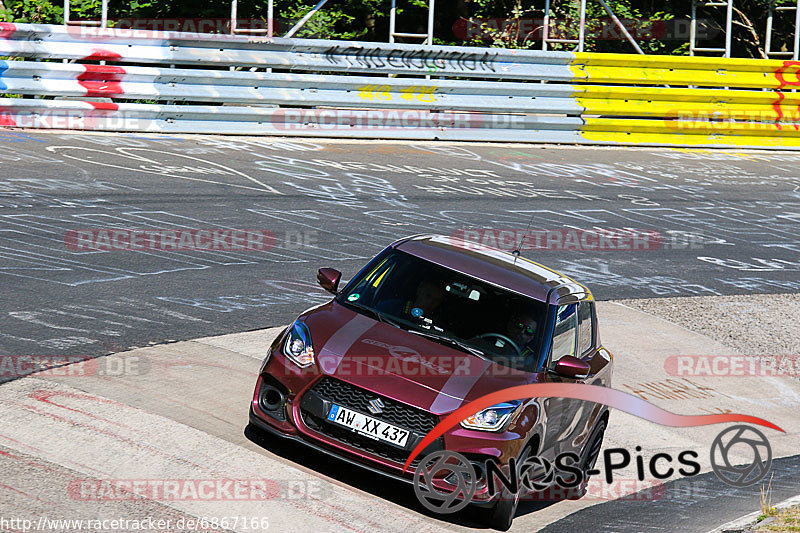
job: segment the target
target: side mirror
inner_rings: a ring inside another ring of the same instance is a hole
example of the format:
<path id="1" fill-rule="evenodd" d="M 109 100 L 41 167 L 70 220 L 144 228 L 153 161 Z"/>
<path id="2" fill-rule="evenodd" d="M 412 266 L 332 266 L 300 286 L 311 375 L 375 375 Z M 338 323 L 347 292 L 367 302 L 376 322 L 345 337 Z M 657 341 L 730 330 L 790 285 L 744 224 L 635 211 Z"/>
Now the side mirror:
<path id="1" fill-rule="evenodd" d="M 341 272 L 332 268 L 319 268 L 317 278 L 319 285 L 332 294 L 336 294 L 338 290 L 338 285 L 341 278 Z"/>
<path id="2" fill-rule="evenodd" d="M 553 371 L 562 376 L 575 379 L 582 379 L 588 377 L 591 371 L 590 365 L 585 361 L 573 356 L 567 355 L 558 360 Z"/>

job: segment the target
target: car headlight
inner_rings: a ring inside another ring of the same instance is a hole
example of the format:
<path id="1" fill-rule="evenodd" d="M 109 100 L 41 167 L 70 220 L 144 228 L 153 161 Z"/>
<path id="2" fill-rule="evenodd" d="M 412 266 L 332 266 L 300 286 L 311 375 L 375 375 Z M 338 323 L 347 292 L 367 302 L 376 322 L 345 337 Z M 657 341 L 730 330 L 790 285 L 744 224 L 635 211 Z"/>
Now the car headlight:
<path id="1" fill-rule="evenodd" d="M 306 368 L 314 364 L 315 358 L 310 332 L 304 323 L 296 321 L 290 328 L 282 350 L 285 356 L 300 368 Z"/>
<path id="2" fill-rule="evenodd" d="M 469 429 L 474 429 L 488 431 L 500 431 L 518 409 L 522 402 L 518 400 L 501 403 L 483 410 L 465 419 L 461 423 L 462 427 Z"/>

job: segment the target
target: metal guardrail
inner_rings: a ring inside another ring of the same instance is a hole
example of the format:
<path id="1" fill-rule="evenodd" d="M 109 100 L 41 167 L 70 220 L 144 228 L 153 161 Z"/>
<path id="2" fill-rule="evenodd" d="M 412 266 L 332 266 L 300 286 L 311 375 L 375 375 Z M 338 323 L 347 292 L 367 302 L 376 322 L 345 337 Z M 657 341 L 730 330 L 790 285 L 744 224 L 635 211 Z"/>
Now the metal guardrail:
<path id="1" fill-rule="evenodd" d="M 38 25 L 0 24 L 0 54 L 26 60 L 0 61 L 0 95 L 20 95 L 37 98 L 0 98 L 0 126 L 136 131 L 466 140 L 800 148 L 800 94 L 791 90 L 800 86 L 800 63 L 792 61 L 555 52 L 273 38 Z M 142 105 L 141 99 L 160 103 Z"/>

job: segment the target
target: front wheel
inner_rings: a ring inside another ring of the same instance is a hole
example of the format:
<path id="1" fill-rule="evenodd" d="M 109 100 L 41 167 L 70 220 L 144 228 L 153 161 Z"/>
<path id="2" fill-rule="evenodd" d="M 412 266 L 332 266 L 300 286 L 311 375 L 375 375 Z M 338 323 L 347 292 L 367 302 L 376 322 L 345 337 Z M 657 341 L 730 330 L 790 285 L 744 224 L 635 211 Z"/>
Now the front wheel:
<path id="1" fill-rule="evenodd" d="M 587 445 L 583 450 L 580 463 L 580 467 L 583 477 L 581 484 L 573 490 L 578 492 L 568 499 L 580 499 L 587 493 L 588 487 L 588 481 L 591 476 L 587 473 L 594 468 L 601 450 L 607 423 L 606 419 L 601 419 L 593 431 Z"/>
<path id="2" fill-rule="evenodd" d="M 504 488 L 501 494 L 499 501 L 489 510 L 489 514 L 486 522 L 489 527 L 502 531 L 507 531 L 511 526 L 518 507 L 521 491 L 521 487 L 513 494 Z M 520 465 L 524 463 L 530 455 L 531 450 L 530 446 L 526 446 L 526 448 L 518 459 L 517 464 Z"/>

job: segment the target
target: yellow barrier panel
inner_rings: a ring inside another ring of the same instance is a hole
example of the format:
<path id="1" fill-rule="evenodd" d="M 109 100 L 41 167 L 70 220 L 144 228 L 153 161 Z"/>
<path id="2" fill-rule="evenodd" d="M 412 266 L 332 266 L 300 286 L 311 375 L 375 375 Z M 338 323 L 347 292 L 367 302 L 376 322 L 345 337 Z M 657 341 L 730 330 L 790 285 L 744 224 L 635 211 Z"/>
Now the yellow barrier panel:
<path id="1" fill-rule="evenodd" d="M 572 64 L 582 64 L 594 66 L 611 66 L 675 69 L 713 70 L 724 69 L 742 71 L 770 71 L 782 66 L 788 62 L 784 60 L 764 59 L 730 58 L 699 56 L 642 55 L 637 54 L 602 53 L 581 52 L 576 54 Z M 799 63 L 794 61 L 787 61 L 791 63 Z"/>
<path id="2" fill-rule="evenodd" d="M 747 136 L 714 134 L 706 135 L 673 135 L 649 133 L 631 134 L 624 132 L 589 132 L 581 135 L 588 142 L 600 144 L 642 145 L 663 146 L 696 146 L 719 147 L 764 148 L 778 148 L 800 149 L 800 138 L 783 138 L 767 137 L 756 135 Z"/>
<path id="3" fill-rule="evenodd" d="M 597 83 L 616 83 L 662 85 L 693 85 L 703 87 L 734 87 L 757 88 L 780 88 L 784 86 L 777 78 L 774 72 L 712 71 L 681 69 L 665 69 L 626 67 L 608 67 L 576 66 L 570 66 L 577 80 Z M 792 77 L 797 78 L 796 73 Z"/>
<path id="4" fill-rule="evenodd" d="M 761 60 L 700 57 L 650 56 L 623 54 L 602 54 L 576 53 L 576 59 L 572 61 L 570 68 L 577 81 L 596 83 L 615 83 L 657 85 L 689 85 L 703 87 L 736 87 L 782 89 L 800 88 L 800 62 L 789 60 Z"/>
<path id="5" fill-rule="evenodd" d="M 582 138 L 590 141 L 604 143 L 671 145 L 702 145 L 755 146 L 781 148 L 800 148 L 800 123 L 774 124 L 762 123 L 712 122 L 697 121 L 585 118 L 586 123 L 581 133 Z"/>
<path id="6" fill-rule="evenodd" d="M 600 100 L 581 98 L 577 98 L 578 104 L 585 108 L 584 115 L 597 115 L 623 117 L 655 117 L 666 120 L 715 120 L 719 121 L 732 120 L 759 123 L 773 123 L 794 122 L 800 120 L 800 111 L 796 105 L 770 105 L 759 106 L 751 104 L 704 103 L 698 102 L 674 102 L 631 100 Z"/>
<path id="7" fill-rule="evenodd" d="M 715 102 L 726 103 L 747 103 L 761 105 L 771 105 L 778 102 L 784 105 L 800 105 L 800 92 L 784 92 L 781 96 L 775 91 L 741 90 L 672 88 L 656 87 L 634 87 L 587 85 L 574 85 L 573 97 L 584 97 L 590 99 L 636 100 L 657 101 L 672 101 L 677 102 L 690 101 L 711 103 Z"/>
<path id="8" fill-rule="evenodd" d="M 610 130 L 623 131 L 633 133 L 657 133 L 680 134 L 721 133 L 735 135 L 760 135 L 800 137 L 800 123 L 789 123 L 781 124 L 771 123 L 739 122 L 667 119 L 661 120 L 651 120 L 608 118 L 595 118 L 587 117 L 585 121 L 584 131 L 597 131 Z"/>
<path id="9" fill-rule="evenodd" d="M 578 53 L 570 67 L 579 85 L 573 85 L 573 97 L 584 110 L 582 117 L 585 123 L 580 135 L 587 141 L 605 143 L 667 145 L 742 146 L 785 148 L 800 148 L 800 92 L 791 92 L 800 89 L 800 61 L 737 59 L 713 57 L 686 57 L 615 54 Z M 593 85 L 621 83 L 626 86 Z"/>

